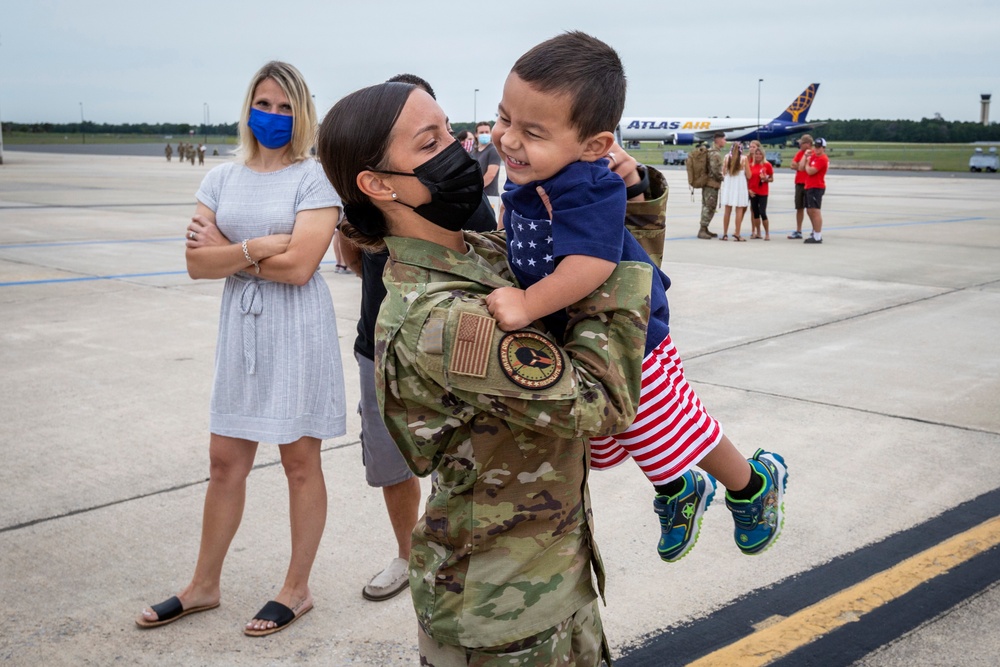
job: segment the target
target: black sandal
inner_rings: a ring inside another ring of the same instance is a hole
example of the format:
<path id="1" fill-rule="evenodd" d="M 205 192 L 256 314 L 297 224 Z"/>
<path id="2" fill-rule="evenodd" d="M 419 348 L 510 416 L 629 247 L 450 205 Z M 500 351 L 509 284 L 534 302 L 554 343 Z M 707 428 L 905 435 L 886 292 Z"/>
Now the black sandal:
<path id="1" fill-rule="evenodd" d="M 267 602 L 255 616 L 252 620 L 270 621 L 276 623 L 275 627 L 258 630 L 244 628 L 244 634 L 248 636 L 266 636 L 280 631 L 285 628 L 312 609 L 312 605 L 306 608 L 296 615 L 292 609 L 283 604 L 272 600 Z"/>
<path id="2" fill-rule="evenodd" d="M 141 616 L 135 619 L 135 622 L 138 627 L 146 629 L 163 626 L 171 623 L 187 615 L 210 610 L 219 607 L 219 602 L 209 605 L 205 605 L 184 609 L 182 604 L 178 597 L 174 596 L 159 604 L 150 606 L 150 609 L 157 614 L 157 620 L 153 621 L 147 620 Z"/>

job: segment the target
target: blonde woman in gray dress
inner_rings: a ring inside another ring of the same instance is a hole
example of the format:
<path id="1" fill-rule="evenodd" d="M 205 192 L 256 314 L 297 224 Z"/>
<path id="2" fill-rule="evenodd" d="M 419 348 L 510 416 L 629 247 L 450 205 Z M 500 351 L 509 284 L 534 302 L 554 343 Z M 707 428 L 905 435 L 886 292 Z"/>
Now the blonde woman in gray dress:
<path id="1" fill-rule="evenodd" d="M 176 596 L 144 610 L 135 621 L 143 629 L 165 625 L 184 616 L 218 607 L 221 598 L 220 581 L 223 562 L 243 515 L 247 476 L 252 469 L 258 442 L 277 443 L 288 483 L 292 551 L 282 589 L 245 625 L 244 632 L 255 637 L 279 631 L 313 608 L 308 581 L 326 521 L 327 495 L 321 463 L 321 440 L 344 434 L 346 413 L 342 370 L 332 297 L 317 269 L 332 240 L 341 209 L 340 199 L 311 155 L 317 123 L 312 98 L 300 72 L 286 63 L 270 62 L 257 72 L 249 87 L 241 115 L 239 160 L 215 167 L 205 177 L 198 192 L 196 211 L 187 229 L 187 270 L 194 279 L 224 279 L 210 418 L 210 477 L 205 500 L 199 555 L 191 581 Z"/>

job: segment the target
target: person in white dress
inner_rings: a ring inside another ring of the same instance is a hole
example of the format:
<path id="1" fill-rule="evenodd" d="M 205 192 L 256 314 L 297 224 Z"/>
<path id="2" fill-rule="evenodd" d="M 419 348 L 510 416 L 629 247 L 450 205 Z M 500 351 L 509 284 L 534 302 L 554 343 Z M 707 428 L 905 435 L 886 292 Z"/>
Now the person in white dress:
<path id="1" fill-rule="evenodd" d="M 245 625 L 244 632 L 255 637 L 279 631 L 313 608 L 308 581 L 326 522 L 327 495 L 321 462 L 321 440 L 346 433 L 344 382 L 331 294 L 318 270 L 340 218 L 341 201 L 311 153 L 318 121 L 309 90 L 299 71 L 287 63 L 271 62 L 259 70 L 249 85 L 241 116 L 239 160 L 214 167 L 198 189 L 196 211 L 186 231 L 186 258 L 189 275 L 196 279 L 224 279 L 210 416 L 210 477 L 206 493 L 199 554 L 191 582 L 172 598 L 144 610 L 135 621 L 142 628 L 160 627 L 184 616 L 218 607 L 221 595 L 220 582 L 223 563 L 242 518 L 248 476 L 260 441 L 277 444 L 288 483 L 292 549 L 289 566 L 281 590 Z"/>
<path id="2" fill-rule="evenodd" d="M 719 239 L 724 241 L 728 240 L 728 231 L 731 214 L 735 208 L 735 224 L 733 240 L 739 242 L 745 241 L 740 234 L 743 217 L 750 202 L 747 181 L 749 174 L 749 165 L 747 159 L 743 154 L 740 142 L 736 141 L 723 161 L 723 181 L 720 191 L 720 204 L 724 205 L 723 234 Z"/>

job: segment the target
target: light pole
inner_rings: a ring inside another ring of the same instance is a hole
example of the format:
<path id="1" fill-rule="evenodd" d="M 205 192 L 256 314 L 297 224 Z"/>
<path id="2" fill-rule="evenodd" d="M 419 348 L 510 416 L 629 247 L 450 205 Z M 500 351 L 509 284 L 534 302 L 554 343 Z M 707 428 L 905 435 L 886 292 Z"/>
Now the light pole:
<path id="1" fill-rule="evenodd" d="M 478 123 L 477 108 L 477 98 L 479 89 L 474 89 L 474 106 L 473 123 Z"/>
<path id="2" fill-rule="evenodd" d="M 81 129 L 82 143 L 84 144 L 86 143 L 85 139 L 84 116 L 83 103 L 79 102 L 81 117 Z"/>
<path id="3" fill-rule="evenodd" d="M 764 79 L 760 78 L 758 80 L 758 94 L 757 117 L 757 128 L 756 132 L 758 143 L 760 139 L 760 109 L 761 89 L 761 85 Z"/>

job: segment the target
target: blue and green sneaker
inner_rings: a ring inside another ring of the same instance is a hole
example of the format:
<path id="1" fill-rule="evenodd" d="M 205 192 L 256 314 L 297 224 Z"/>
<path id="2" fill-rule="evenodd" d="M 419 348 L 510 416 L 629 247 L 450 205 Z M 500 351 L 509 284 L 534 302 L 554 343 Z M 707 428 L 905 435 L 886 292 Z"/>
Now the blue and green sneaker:
<path id="1" fill-rule="evenodd" d="M 674 562 L 686 555 L 696 543 L 701 524 L 702 516 L 714 497 L 715 485 L 711 476 L 695 470 L 688 470 L 681 478 L 684 482 L 684 488 L 675 495 L 671 496 L 657 494 L 654 499 L 654 510 L 659 517 L 661 528 L 661 536 L 656 550 L 663 561 Z"/>
<path id="2" fill-rule="evenodd" d="M 749 500 L 736 500 L 726 493 L 726 505 L 733 515 L 735 526 L 735 540 L 737 545 L 744 554 L 755 555 L 762 553 L 776 541 L 780 534 L 784 523 L 783 498 L 788 475 L 783 458 L 779 455 L 759 449 L 749 461 L 754 474 L 760 475 L 764 481 L 763 486 L 755 496 Z"/>

